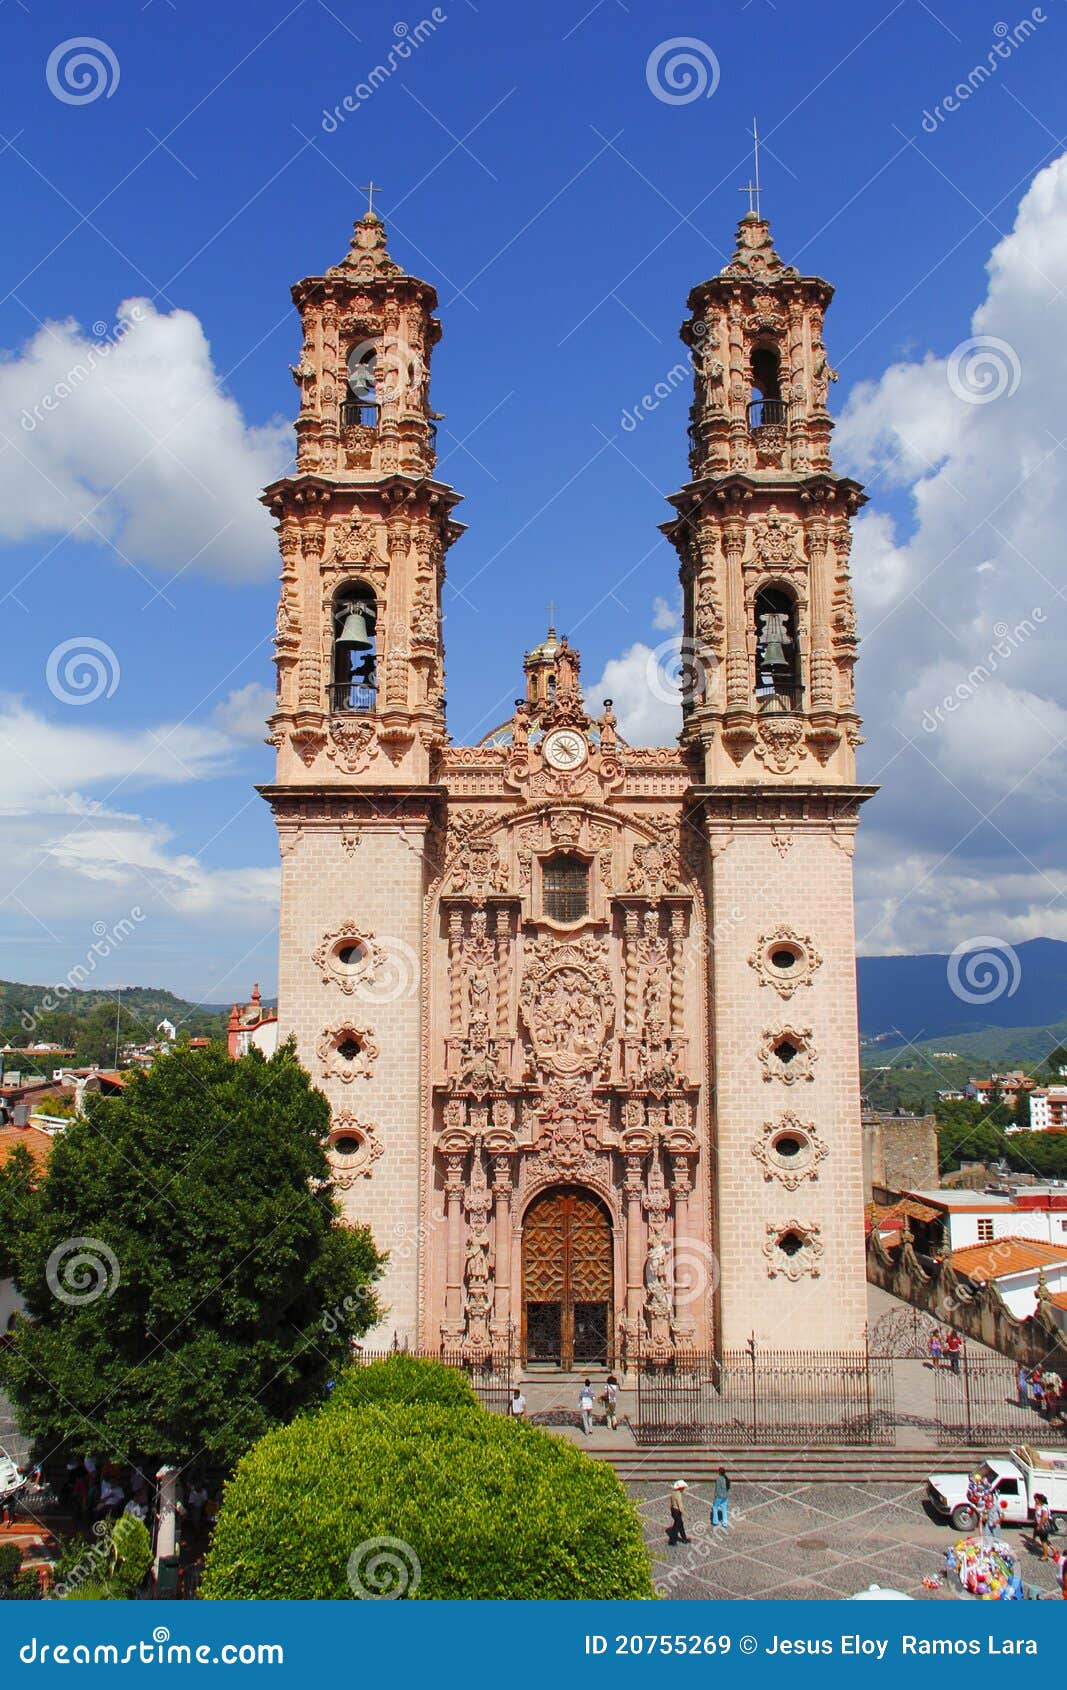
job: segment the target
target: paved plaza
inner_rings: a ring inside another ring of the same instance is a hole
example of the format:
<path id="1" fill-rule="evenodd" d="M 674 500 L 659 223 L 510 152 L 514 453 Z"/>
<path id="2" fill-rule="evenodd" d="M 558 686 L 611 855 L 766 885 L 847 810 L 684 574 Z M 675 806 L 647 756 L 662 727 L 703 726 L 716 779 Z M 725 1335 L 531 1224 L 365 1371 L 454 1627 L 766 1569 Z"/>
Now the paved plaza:
<path id="1" fill-rule="evenodd" d="M 709 1527 L 711 1486 L 694 1483 L 687 1493 L 685 1507 L 690 1545 L 667 1546 L 665 1533 L 669 1518 L 669 1484 L 632 1483 L 627 1487 L 639 1509 L 653 1558 L 653 1578 L 662 1596 L 681 1599 L 841 1599 L 877 1584 L 919 1599 L 972 1601 L 953 1580 L 934 1591 L 923 1589 L 922 1578 L 942 1571 L 945 1550 L 960 1534 L 926 1513 L 922 1487 L 872 1483 L 861 1486 L 823 1483 L 738 1483 L 732 1488 L 728 1529 Z M 1055 1569 L 1028 1552 L 1029 1537 L 1012 1528 L 1004 1535 L 1019 1553 L 1023 1580 L 1049 1596 L 1059 1595 Z"/>

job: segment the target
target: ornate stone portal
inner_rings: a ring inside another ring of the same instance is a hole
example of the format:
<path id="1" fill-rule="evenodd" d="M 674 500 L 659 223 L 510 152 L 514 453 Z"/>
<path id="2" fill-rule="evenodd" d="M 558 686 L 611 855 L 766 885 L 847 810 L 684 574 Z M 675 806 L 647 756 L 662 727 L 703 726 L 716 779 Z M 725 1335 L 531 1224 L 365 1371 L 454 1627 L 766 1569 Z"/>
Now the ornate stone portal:
<path id="1" fill-rule="evenodd" d="M 693 290 L 682 334 L 694 362 L 690 474 L 663 529 L 678 552 L 684 612 L 679 746 L 629 746 L 611 703 L 583 697 L 578 653 L 554 631 L 525 655 L 525 686 L 511 716 L 476 746 L 453 746 L 445 730 L 441 595 L 446 551 L 462 534 L 455 491 L 437 478 L 429 360 L 440 334 L 434 290 L 391 259 L 379 218 L 361 217 L 344 260 L 292 290 L 303 323 L 296 470 L 263 495 L 277 521 L 282 563 L 277 623 L 276 784 L 264 790 L 277 815 L 283 868 L 279 1020 L 332 1106 L 330 1158 L 346 1218 L 368 1224 L 390 1259 L 383 1288 L 389 1340 L 563 1367 L 757 1342 L 845 1349 L 862 1341 L 865 1307 L 850 851 L 865 789 L 854 784 L 859 727 L 851 681 L 857 643 L 849 570 L 849 521 L 864 494 L 831 469 L 823 320 L 832 290 L 781 261 L 765 221 L 744 217 L 731 264 Z"/>

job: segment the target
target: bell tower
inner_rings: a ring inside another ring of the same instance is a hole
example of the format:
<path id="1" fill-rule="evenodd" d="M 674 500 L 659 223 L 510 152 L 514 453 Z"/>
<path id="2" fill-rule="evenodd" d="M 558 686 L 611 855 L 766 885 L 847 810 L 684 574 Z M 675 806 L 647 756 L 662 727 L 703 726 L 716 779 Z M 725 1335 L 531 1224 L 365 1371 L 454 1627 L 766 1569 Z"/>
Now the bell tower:
<path id="1" fill-rule="evenodd" d="M 440 597 L 446 549 L 463 529 L 450 515 L 460 496 L 434 478 L 437 419 L 429 404 L 430 357 L 441 331 L 434 288 L 404 272 L 389 256 L 383 223 L 371 210 L 355 224 L 351 246 L 342 263 L 296 284 L 292 293 L 303 323 L 303 350 L 292 372 L 301 394 L 295 473 L 269 486 L 262 495 L 277 520 L 283 564 L 276 633 L 277 707 L 271 720 L 280 783 L 426 784 L 434 752 L 445 743 Z"/>
<path id="2" fill-rule="evenodd" d="M 679 553 L 688 688 L 683 699 L 683 741 L 696 774 L 695 814 L 707 843 L 707 883 L 713 936 L 709 966 L 718 1249 L 723 1287 L 717 1327 L 725 1349 L 746 1343 L 847 1349 L 862 1344 L 865 1315 L 852 856 L 859 806 L 874 790 L 855 785 L 855 749 L 861 737 L 852 684 L 857 642 L 849 572 L 850 518 L 865 500 L 861 486 L 831 470 L 828 384 L 834 379 L 823 340 L 823 317 L 834 291 L 823 279 L 802 275 L 776 253 L 767 221 L 751 210 L 740 222 L 734 256 L 720 274 L 692 289 L 681 333 L 696 375 L 690 427 L 690 482 L 670 500 L 676 514 L 663 528 Z"/>
<path id="3" fill-rule="evenodd" d="M 275 783 L 263 790 L 276 815 L 282 861 L 279 986 L 279 1037 L 295 1035 L 300 1058 L 331 1104 L 330 1159 L 348 1218 L 371 1226 L 382 1249 L 395 1251 L 383 1290 L 392 1329 L 402 1338 L 416 1331 L 417 1262 L 395 1235 L 398 1215 L 413 1229 L 419 1213 L 420 1089 L 422 1082 L 422 906 L 430 874 L 429 833 L 441 820 L 444 793 L 437 783 L 446 734 L 440 601 L 446 550 L 462 531 L 452 514 L 460 495 L 436 478 L 435 417 L 429 398 L 430 359 L 441 332 L 434 289 L 393 262 L 381 219 L 371 209 L 355 223 L 351 245 L 341 263 L 295 284 L 291 294 L 302 319 L 303 347 L 293 375 L 300 393 L 295 471 L 267 488 L 262 497 L 277 520 L 282 563 L 275 641 L 278 695 L 269 728 L 277 754 Z"/>

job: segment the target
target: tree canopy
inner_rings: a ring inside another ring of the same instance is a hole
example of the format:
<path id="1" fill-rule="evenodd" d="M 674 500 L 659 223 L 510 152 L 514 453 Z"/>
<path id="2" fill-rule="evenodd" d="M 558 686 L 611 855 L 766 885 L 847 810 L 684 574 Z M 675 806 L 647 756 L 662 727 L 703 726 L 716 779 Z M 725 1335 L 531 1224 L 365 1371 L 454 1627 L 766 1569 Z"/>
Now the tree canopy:
<path id="1" fill-rule="evenodd" d="M 595 1461 L 566 1440 L 513 1419 L 487 1413 L 472 1399 L 445 1407 L 430 1382 L 398 1371 L 384 1380 L 373 1365 L 364 1371 L 366 1401 L 344 1398 L 269 1434 L 247 1454 L 226 1486 L 199 1593 L 207 1599 L 637 1599 L 653 1597 L 649 1558 L 636 1509 L 610 1466 Z M 451 1381 L 440 1385 L 440 1398 L 453 1397 Z"/>
<path id="2" fill-rule="evenodd" d="M 325 1150 L 330 1111 L 287 1045 L 268 1062 L 255 1050 L 236 1062 L 217 1046 L 162 1055 L 147 1073 L 133 1073 L 122 1096 L 87 1098 L 87 1112 L 54 1141 L 47 1175 L 30 1186 L 22 1167 L 0 1184 L 0 1220 L 7 1204 L 18 1221 L 6 1245 L 28 1311 L 0 1356 L 0 1382 L 14 1400 L 21 1426 L 40 1450 L 64 1447 L 124 1460 L 135 1454 L 181 1463 L 197 1457 L 228 1465 L 271 1427 L 324 1398 L 326 1383 L 349 1358 L 351 1337 L 364 1333 L 381 1316 L 373 1291 L 383 1263 L 368 1232 L 339 1225 Z"/>

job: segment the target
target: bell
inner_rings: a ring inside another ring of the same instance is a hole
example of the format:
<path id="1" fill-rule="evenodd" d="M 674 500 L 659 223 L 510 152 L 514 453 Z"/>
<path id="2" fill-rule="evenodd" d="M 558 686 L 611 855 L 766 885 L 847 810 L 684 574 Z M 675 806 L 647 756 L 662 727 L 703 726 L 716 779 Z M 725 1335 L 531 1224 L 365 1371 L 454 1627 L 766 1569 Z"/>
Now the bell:
<path id="1" fill-rule="evenodd" d="M 350 606 L 343 614 L 344 620 L 338 633 L 336 643 L 338 647 L 346 647 L 356 650 L 368 650 L 372 648 L 368 619 L 364 611 Z"/>
<path id="2" fill-rule="evenodd" d="M 785 666 L 788 662 L 787 647 L 791 642 L 788 637 L 787 617 L 783 614 L 775 612 L 764 615 L 761 619 L 762 662 L 767 667 Z"/>

